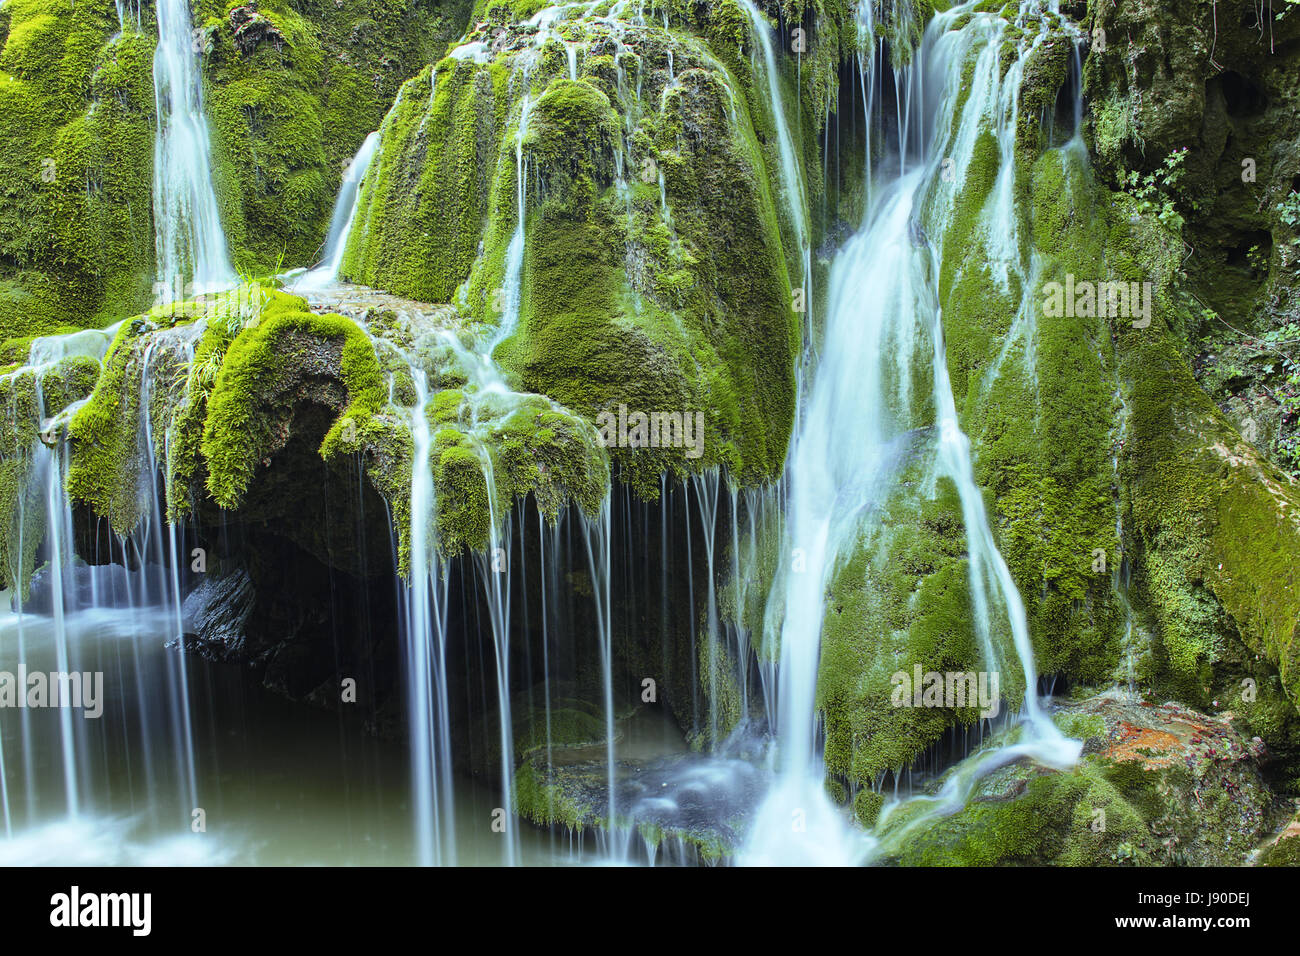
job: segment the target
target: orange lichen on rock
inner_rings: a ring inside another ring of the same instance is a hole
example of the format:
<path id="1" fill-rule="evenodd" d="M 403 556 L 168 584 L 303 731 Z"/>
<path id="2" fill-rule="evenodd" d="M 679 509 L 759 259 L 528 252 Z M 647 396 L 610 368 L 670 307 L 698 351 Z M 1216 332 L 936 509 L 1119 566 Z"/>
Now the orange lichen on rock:
<path id="1" fill-rule="evenodd" d="M 1182 750 L 1183 742 L 1175 735 L 1166 731 L 1138 727 L 1122 721 L 1118 738 L 1104 751 L 1104 755 L 1118 761 L 1141 761 L 1146 769 L 1161 769 L 1172 765 L 1176 760 L 1175 750 Z"/>

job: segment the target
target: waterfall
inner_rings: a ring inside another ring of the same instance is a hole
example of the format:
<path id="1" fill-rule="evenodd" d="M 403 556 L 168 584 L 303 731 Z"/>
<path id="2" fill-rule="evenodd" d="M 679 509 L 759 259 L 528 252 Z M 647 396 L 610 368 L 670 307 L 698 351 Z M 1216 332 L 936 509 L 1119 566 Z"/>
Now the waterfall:
<path id="1" fill-rule="evenodd" d="M 19 671 L 27 670 L 29 629 L 24 626 L 22 590 L 23 539 L 31 534 L 43 547 L 49 563 L 45 578 L 48 583 L 53 621 L 52 644 L 55 667 L 60 673 L 71 673 L 74 660 L 66 619 L 70 601 L 75 607 L 76 595 L 71 559 L 73 537 L 71 511 L 66 494 L 67 455 L 58 435 L 72 410 L 48 408 L 43 386 L 44 379 L 64 358 L 85 357 L 102 360 L 111 338 L 103 332 L 92 331 L 33 339 L 28 365 L 4 376 L 13 387 L 21 377 L 31 376 L 35 387 L 37 420 L 41 429 L 40 438 L 24 453 L 30 465 L 25 478 L 18 478 L 27 486 L 18 497 L 18 569 L 14 580 L 4 582 L 12 591 L 17 614 L 16 631 Z M 76 819 L 82 810 L 84 760 L 69 707 L 58 713 L 59 764 L 62 774 L 67 818 Z M 34 808 L 33 730 L 27 710 L 21 714 L 27 812 L 29 820 Z M 7 779 L 4 784 L 7 831 L 11 829 Z"/>
<path id="2" fill-rule="evenodd" d="M 437 760 L 434 742 L 437 707 L 433 686 L 436 670 L 430 639 L 435 632 L 443 633 L 441 616 L 435 613 L 438 593 L 431 572 L 429 552 L 433 510 L 433 482 L 429 462 L 431 441 L 426 412 L 428 390 L 424 372 L 412 364 L 410 368 L 417 398 L 410 416 L 413 445 L 410 511 L 410 589 L 405 610 L 407 679 L 411 716 L 409 724 L 418 859 L 423 866 L 440 860 L 434 826 L 441 818 L 434 770 Z M 450 816 L 451 807 L 444 810 Z"/>
<path id="3" fill-rule="evenodd" d="M 182 287 L 189 280 L 198 292 L 218 290 L 235 282 L 212 181 L 211 152 L 207 123 L 203 113 L 201 78 L 187 0 L 159 0 L 157 7 L 159 39 L 154 56 L 153 71 L 157 125 L 155 140 L 153 196 L 157 269 L 163 302 L 187 297 Z"/>
<path id="4" fill-rule="evenodd" d="M 811 326 L 807 319 L 812 315 L 811 243 L 803 179 L 783 103 L 780 87 L 780 76 L 776 62 L 771 39 L 771 28 L 752 0 L 740 0 L 740 4 L 749 19 L 763 57 L 769 108 L 776 128 L 783 187 L 791 223 L 795 230 L 803 273 L 800 282 L 804 295 L 805 343 L 811 343 Z"/>
<path id="5" fill-rule="evenodd" d="M 92 548 L 111 563 L 86 565 L 77 555 L 78 534 L 68 493 L 69 451 L 66 426 L 87 399 L 78 399 L 65 408 L 51 404 L 44 385 L 73 359 L 104 361 L 118 327 L 34 339 L 27 364 L 3 377 L 9 387 L 28 377 L 34 382 L 40 438 L 21 453 L 19 508 L 14 520 L 21 555 L 24 541 L 35 542 L 38 569 L 31 579 L 31 599 L 24 600 L 21 569 L 11 567 L 10 613 L 0 613 L 0 670 L 92 675 L 115 688 L 115 709 L 89 721 L 67 705 L 50 712 L 22 710 L 18 717 L 23 787 L 16 792 L 5 778 L 0 785 L 7 801 L 8 831 L 16 859 L 29 859 L 29 841 L 64 848 L 62 841 L 83 842 L 77 858 L 101 863 L 153 852 L 152 828 L 160 828 L 172 842 L 176 823 L 189 824 L 192 810 L 200 805 L 190 700 L 191 675 L 186 655 L 163 649 L 182 635 L 183 562 L 189 561 L 182 528 L 167 521 L 164 485 L 157 476 L 171 474 L 171 435 L 154 436 L 153 415 L 166 401 L 153 395 L 154 385 L 190 363 L 203 321 L 155 332 L 137 358 L 140 401 L 135 427 L 135 500 L 141 524 L 129 534 L 94 532 Z M 116 818 L 123 805 L 139 798 L 148 795 L 149 818 Z M 115 791 L 106 769 L 125 765 L 131 783 L 125 793 Z M 64 793 L 61 812 L 48 797 L 57 786 Z M 164 771 L 158 758 L 163 750 L 171 751 Z M 32 759 L 40 753 L 58 754 L 54 761 Z M 0 737 L 11 733 L 14 724 L 4 723 Z"/>
<path id="6" fill-rule="evenodd" d="M 345 171 L 333 210 L 324 253 L 320 264 L 298 279 L 293 285 L 295 291 L 305 292 L 323 288 L 338 280 L 344 254 L 359 204 L 362 184 L 380 145 L 380 132 L 369 133 Z"/>
<path id="7" fill-rule="evenodd" d="M 140 32 L 140 10 L 138 2 L 132 3 L 128 0 L 114 0 L 119 27 L 118 38 L 129 30 L 136 33 Z"/>
<path id="8" fill-rule="evenodd" d="M 690 857 L 682 831 L 652 841 L 652 802 L 693 825 L 731 792 L 737 809 L 718 819 L 750 821 L 743 863 L 849 864 L 872 858 L 902 801 L 887 804 L 875 832 L 864 834 L 826 794 L 817 690 L 828 595 L 849 558 L 882 533 L 885 504 L 903 495 L 917 501 L 952 483 L 963 521 L 974 632 L 986 668 L 1018 667 L 1026 695 L 1014 735 L 957 766 L 937 794 L 905 797 L 923 807 L 902 832 L 962 807 L 979 778 L 1015 759 L 1068 768 L 1080 749 L 1057 730 L 1042 700 L 1024 602 L 996 542 L 949 376 L 938 278 L 945 242 L 963 186 L 942 174 L 948 158 L 962 171 L 982 134 L 995 137 L 998 169 L 976 239 L 1002 288 L 1025 290 L 1012 335 L 1032 339 L 1037 268 L 1015 205 L 1017 100 L 1027 58 L 1044 36 L 967 5 L 935 16 L 913 60 L 886 73 L 873 39 L 857 61 L 867 128 L 863 217 L 830 266 L 814 357 L 812 227 L 798 146 L 803 130 L 789 125 L 772 26 L 751 0 L 741 0 L 755 41 L 755 69 L 773 119 L 783 212 L 803 266 L 806 352 L 817 368 L 798 377 L 799 405 L 782 481 L 770 488 L 738 490 L 717 469 L 662 483 L 658 516 L 626 486 L 610 490 L 595 514 L 563 509 L 557 521 L 536 499 L 498 500 L 495 470 L 504 466 L 493 423 L 534 397 L 514 392 L 491 354 L 520 325 L 529 164 L 525 150 L 532 100 L 526 68 L 513 140 L 516 220 L 502 262 L 501 322 L 473 343 L 450 309 L 432 311 L 428 324 L 367 304 L 360 320 L 390 378 L 385 424 L 409 431 L 410 501 L 391 501 L 395 555 L 408 548 L 393 607 L 408 734 L 396 811 L 417 863 L 530 862 L 530 832 L 517 815 L 525 773 L 582 759 L 590 813 L 569 837 L 582 852 L 581 828 L 603 819 L 597 839 L 606 858 L 626 862 L 642 841 L 650 861 Z M 0 731 L 0 805 L 7 837 L 32 835 L 41 823 L 87 824 L 118 836 L 106 818 L 163 817 L 169 833 L 204 803 L 224 800 L 202 734 L 205 702 L 194 685 L 205 664 L 163 643 L 184 644 L 188 527 L 168 518 L 174 436 L 160 424 L 207 326 L 202 319 L 123 338 L 139 400 L 130 464 L 140 524 L 128 533 L 76 527 L 68 497 L 69 448 L 61 433 L 78 406 L 46 409 L 41 376 L 68 356 L 105 357 L 112 335 L 98 332 L 36 339 L 27 365 L 10 375 L 35 374 L 42 441 L 32 443 L 17 515 L 20 543 L 40 538 L 49 617 L 25 611 L 19 588 L 13 614 L 0 620 L 0 669 L 45 660 L 62 671 L 103 663 L 123 688 L 101 739 L 70 712 L 9 718 Z M 155 192 L 159 276 L 210 288 L 233 280 L 207 162 L 210 152 L 185 0 L 160 0 L 155 78 L 158 113 Z M 478 458 L 488 495 L 487 547 L 463 559 L 440 553 L 436 480 L 442 428 L 453 428 Z M 647 772 L 639 751 L 620 736 L 630 689 L 647 672 L 672 689 L 664 704 L 704 753 L 674 754 L 676 765 Z M 369 134 L 343 175 L 321 262 L 296 282 L 299 291 L 327 289 L 336 280 L 380 134 Z M 453 730 L 482 719 L 469 751 L 487 738 L 487 809 L 504 811 L 504 825 L 488 839 L 485 806 L 454 787 Z M 561 754 L 551 695 L 589 705 L 602 722 L 571 748 L 596 754 Z M 781 543 L 770 593 L 759 593 L 757 568 L 770 560 L 768 534 Z M 127 763 L 128 784 L 116 794 L 102 792 L 108 763 Z M 761 726 L 750 700 L 769 709 L 768 765 L 760 768 Z M 765 616 L 762 644 L 741 626 L 759 609 Z M 526 739 L 519 718 L 541 714 L 541 735 Z M 659 212 L 671 226 L 663 169 L 658 170 Z M 435 399 L 461 393 L 454 423 Z M 872 36 L 872 2 L 862 0 L 858 23 Z M 564 49 L 570 80 L 578 73 L 578 43 Z M 560 687 L 580 672 L 583 696 Z M 626 182 L 621 150 L 615 179 Z M 540 13 L 544 31 L 558 13 Z"/>
<path id="9" fill-rule="evenodd" d="M 612 665 L 613 656 L 610 602 L 611 594 L 610 550 L 611 518 L 610 498 L 608 494 L 602 504 L 599 516 L 595 519 L 583 518 L 583 540 L 593 583 L 593 596 L 596 610 L 605 716 L 608 800 L 606 809 L 611 846 L 617 859 L 626 856 L 626 844 L 619 845 L 614 838 L 619 833 L 618 809 L 616 797 L 617 783 L 615 752 L 615 726 Z"/>
<path id="10" fill-rule="evenodd" d="M 513 334 L 519 319 L 522 296 L 522 271 L 525 246 L 526 193 L 527 164 L 524 155 L 524 144 L 531 104 L 529 94 L 525 92 L 522 99 L 515 140 L 516 190 L 516 224 L 506 252 L 502 294 L 502 317 L 499 327 L 486 346 L 486 354 L 490 355 L 497 345 Z"/>
<path id="11" fill-rule="evenodd" d="M 914 63 L 896 71 L 899 133 L 894 172 L 872 194 L 864 225 L 836 256 L 831 271 L 824 346 L 787 464 L 788 528 L 774 591 L 781 617 L 776 699 L 779 777 L 755 821 L 743 860 L 760 864 L 852 863 L 866 858 L 874 842 L 855 833 L 822 790 L 824 771 L 816 747 L 818 732 L 816 695 L 826 589 L 895 485 L 895 474 L 915 430 L 931 425 L 917 409 L 930 405 L 938 444 L 930 450 L 932 477 L 948 476 L 958 489 L 968 546 L 972 601 L 987 668 L 997 669 L 998 659 L 989 637 L 995 597 L 1002 599 L 1025 680 L 1025 730 L 1017 744 L 984 754 L 955 774 L 938 797 L 927 798 L 936 814 L 959 809 L 973 783 L 990 770 L 1024 756 L 1058 768 L 1071 765 L 1080 747 L 1060 734 L 1038 701 L 1036 668 L 1023 602 L 995 542 L 971 463 L 969 439 L 961 430 L 948 375 L 937 284 L 939 254 L 925 236 L 944 236 L 960 186 L 943 182 L 943 159 L 955 156 L 960 169 L 979 130 L 993 124 L 1000 138 L 1014 138 L 1016 87 L 1030 46 L 1023 44 L 1004 81 L 997 65 L 1006 25 L 999 17 L 977 14 L 958 30 L 954 21 L 966 8 L 935 16 Z M 1016 246 L 1005 238 L 1016 222 L 1012 191 L 1014 151 L 1004 148 L 998 182 L 983 212 L 991 257 L 1010 266 L 1020 257 Z M 928 403 L 918 401 L 913 369 L 928 364 L 933 370 Z M 977 63 L 960 116 L 955 117 L 964 70 L 974 57 Z M 920 130 L 910 126 L 912 109 L 938 106 Z M 942 88 L 942 99 L 928 102 L 923 90 Z M 908 155 L 919 132 L 921 155 Z"/>
<path id="12" fill-rule="evenodd" d="M 402 589 L 406 671 L 417 856 L 420 865 L 454 865 L 456 861 L 455 814 L 452 775 L 446 659 L 447 623 L 447 577 L 436 559 L 436 542 L 433 536 L 434 486 L 430 462 L 431 436 L 426 410 L 429 397 L 427 376 L 413 356 L 405 356 L 417 399 L 408 412 L 413 441 L 410 514 L 409 587 Z"/>
<path id="13" fill-rule="evenodd" d="M 505 843 L 504 862 L 508 865 L 517 865 L 519 836 L 517 817 L 513 813 L 516 795 L 515 778 L 514 715 L 512 704 L 510 630 L 512 614 L 512 591 L 509 578 L 513 555 L 513 539 L 511 521 L 502 511 L 497 495 L 493 463 L 488 449 L 482 443 L 477 447 L 488 493 L 490 533 L 488 552 L 473 556 L 486 600 L 494 653 L 494 672 L 498 702 L 498 723 L 503 820 Z"/>

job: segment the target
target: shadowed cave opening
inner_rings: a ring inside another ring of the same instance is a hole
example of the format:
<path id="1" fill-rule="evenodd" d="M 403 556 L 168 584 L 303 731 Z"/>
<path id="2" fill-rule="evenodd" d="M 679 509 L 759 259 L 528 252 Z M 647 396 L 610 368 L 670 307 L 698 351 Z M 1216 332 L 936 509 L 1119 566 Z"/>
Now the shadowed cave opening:
<path id="1" fill-rule="evenodd" d="M 1240 119 L 1255 117 L 1264 113 L 1268 107 L 1268 98 L 1254 81 L 1234 71 L 1226 71 L 1208 82 L 1213 87 L 1218 87 L 1222 94 L 1228 115 L 1233 118 Z"/>
<path id="2" fill-rule="evenodd" d="M 316 383 L 317 400 L 301 400 L 292 411 L 285 444 L 257 473 L 237 514 L 205 506 L 178 527 L 175 541 L 186 619 L 185 650 L 246 673 L 248 680 L 288 699 L 336 711 L 346 706 L 371 735 L 398 740 L 409 736 L 400 593 L 407 587 L 396 571 L 397 542 L 388 505 L 365 478 L 359 458 L 328 464 L 316 452 L 338 411 L 324 398 L 337 383 Z M 595 715 L 604 715 L 600 631 L 583 517 L 571 507 L 554 526 L 542 517 L 532 496 L 515 504 L 505 523 L 500 556 L 462 554 L 444 564 L 450 733 L 457 772 L 494 780 L 499 774 L 497 659 L 487 576 L 499 574 L 508 612 L 509 688 L 517 743 L 545 713 L 567 711 L 574 700 Z M 748 520 L 746 500 L 715 477 L 661 485 L 659 502 L 644 501 L 619 482 L 613 486 L 609 521 L 612 672 L 616 716 L 663 714 L 676 727 L 683 748 L 709 731 L 711 721 L 701 642 L 707 630 L 709 543 L 712 539 L 715 586 L 727 579 L 735 519 Z M 77 552 L 88 565 L 165 568 L 166 554 L 144 553 L 81 505 L 73 510 Z M 743 664 L 755 721 L 761 725 L 757 669 L 751 657 Z M 127 605 L 129 575 L 113 576 Z M 38 575 L 31 608 L 39 609 L 43 586 Z M 348 680 L 354 682 L 354 699 L 342 704 Z"/>

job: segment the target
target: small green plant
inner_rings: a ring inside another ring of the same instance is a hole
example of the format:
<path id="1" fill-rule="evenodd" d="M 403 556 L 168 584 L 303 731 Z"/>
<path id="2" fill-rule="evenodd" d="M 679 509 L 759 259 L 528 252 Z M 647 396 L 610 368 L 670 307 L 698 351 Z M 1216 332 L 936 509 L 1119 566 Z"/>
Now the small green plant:
<path id="1" fill-rule="evenodd" d="M 1289 322 L 1262 335 L 1263 346 L 1275 355 L 1277 361 L 1267 367 L 1266 374 L 1276 375 L 1281 379 L 1270 391 L 1280 407 L 1281 421 L 1275 445 L 1276 457 L 1282 467 L 1291 475 L 1300 475 L 1300 323 Z"/>
<path id="2" fill-rule="evenodd" d="M 1262 334 L 1251 334 L 1233 327 L 1214 311 L 1201 305 L 1201 317 L 1208 326 L 1222 326 L 1221 330 L 1210 334 L 1205 341 L 1210 360 L 1202 370 L 1207 386 L 1218 401 L 1225 401 L 1242 394 L 1243 389 L 1260 390 L 1268 396 L 1279 415 L 1276 432 L 1271 439 L 1268 452 L 1274 463 L 1290 476 L 1300 479 L 1300 321 L 1288 321 Z"/>
<path id="3" fill-rule="evenodd" d="M 1247 252 L 1247 261 L 1252 271 L 1256 274 L 1263 274 L 1267 272 L 1269 261 L 1269 255 L 1256 244 L 1251 246 Z"/>
<path id="4" fill-rule="evenodd" d="M 1126 841 L 1119 844 L 1111 855 L 1111 860 L 1116 863 L 1123 864 L 1136 861 L 1138 857 L 1138 849 L 1130 842 Z"/>
<path id="5" fill-rule="evenodd" d="M 1300 233 L 1300 193 L 1291 192 L 1280 203 L 1277 210 L 1280 221 L 1294 231 Z M 1300 246 L 1300 234 L 1291 239 L 1291 245 Z"/>
<path id="6" fill-rule="evenodd" d="M 1135 171 L 1128 172 L 1123 181 L 1127 192 L 1138 200 L 1141 211 L 1146 214 L 1155 215 L 1161 223 L 1177 231 L 1182 229 L 1183 218 L 1177 210 L 1174 194 L 1184 174 L 1183 166 L 1189 150 L 1185 147 L 1170 153 L 1155 172 L 1146 174 Z"/>
<path id="7" fill-rule="evenodd" d="M 191 366 L 187 391 L 193 393 L 196 389 L 206 396 L 214 385 L 225 355 L 225 350 L 213 348 L 207 355 L 203 361 L 195 363 Z"/>

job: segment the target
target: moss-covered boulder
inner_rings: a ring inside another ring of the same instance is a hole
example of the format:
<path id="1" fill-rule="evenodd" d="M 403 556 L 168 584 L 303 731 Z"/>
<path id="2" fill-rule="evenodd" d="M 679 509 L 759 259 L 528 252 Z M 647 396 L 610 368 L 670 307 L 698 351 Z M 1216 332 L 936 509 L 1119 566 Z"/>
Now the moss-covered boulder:
<path id="1" fill-rule="evenodd" d="M 966 806 L 951 817 L 935 817 L 926 813 L 932 805 L 922 800 L 887 806 L 876 829 L 882 859 L 906 865 L 1242 865 L 1250 856 L 1261 837 L 1275 826 L 1279 811 L 1258 767 L 1265 752 L 1258 740 L 1246 741 L 1229 723 L 1173 704 L 1156 707 L 1108 694 L 1066 708 L 1055 716 L 1065 731 L 1086 741 L 1083 760 L 1070 771 L 1053 771 L 1017 763 L 991 774 L 978 784 Z"/>
<path id="2" fill-rule="evenodd" d="M 482 22 L 451 55 L 407 85 L 383 129 L 383 146 L 369 174 L 343 268 L 346 276 L 402 295 L 454 303 L 487 328 L 507 326 L 494 355 L 523 391 L 544 394 L 593 422 L 603 412 L 702 412 L 706 423 L 703 452 L 689 460 L 680 448 L 614 448 L 621 476 L 651 498 L 658 494 L 659 476 L 723 464 L 742 482 L 772 477 L 781 467 L 793 413 L 793 366 L 798 330 L 774 202 L 774 186 L 757 139 L 745 90 L 711 47 L 687 33 L 594 18 L 537 24 L 506 18 Z M 515 239 L 521 193 L 524 207 L 522 251 Z"/>
<path id="3" fill-rule="evenodd" d="M 616 763 L 612 773 L 616 828 L 636 836 L 652 862 L 659 855 L 674 862 L 714 864 L 735 854 L 742 844 L 747 825 L 767 782 L 765 776 L 749 763 L 684 753 L 680 734 L 655 710 L 634 710 L 620 714 L 615 726 Z M 578 833 L 591 828 L 609 828 L 611 774 L 607 763 L 606 730 L 604 718 L 574 700 L 545 714 L 538 708 L 528 719 L 529 734 L 516 737 L 517 751 L 523 757 L 515 779 L 515 811 L 536 825 Z"/>
<path id="4" fill-rule="evenodd" d="M 194 515 L 210 522 L 218 509 L 237 514 L 242 520 L 287 518 L 322 561 L 351 563 L 304 513 L 295 521 L 295 497 L 304 491 L 291 485 L 269 494 L 266 475 L 293 470 L 283 454 L 297 460 L 307 439 L 312 453 L 329 468 L 360 464 L 371 488 L 387 502 L 403 572 L 410 546 L 412 469 L 429 467 L 434 481 L 434 524 L 426 530 L 446 556 L 486 548 L 518 500 L 532 494 L 541 513 L 554 523 L 572 503 L 595 516 L 610 484 L 607 459 L 592 425 L 543 396 L 510 391 L 486 362 L 462 341 L 454 310 L 426 310 L 417 319 L 369 304 L 349 316 L 312 308 L 305 299 L 257 283 L 191 301 L 166 305 L 122 323 L 97 377 L 71 366 L 50 377 L 51 389 L 94 381 L 93 395 L 71 418 L 72 455 L 68 475 L 68 493 L 121 534 L 135 531 L 153 506 L 155 476 L 163 478 L 165 516 L 171 521 Z M 430 437 L 428 462 L 415 462 L 413 428 L 415 415 L 423 417 Z M 412 370 L 430 381 L 428 405 L 418 404 Z"/>

